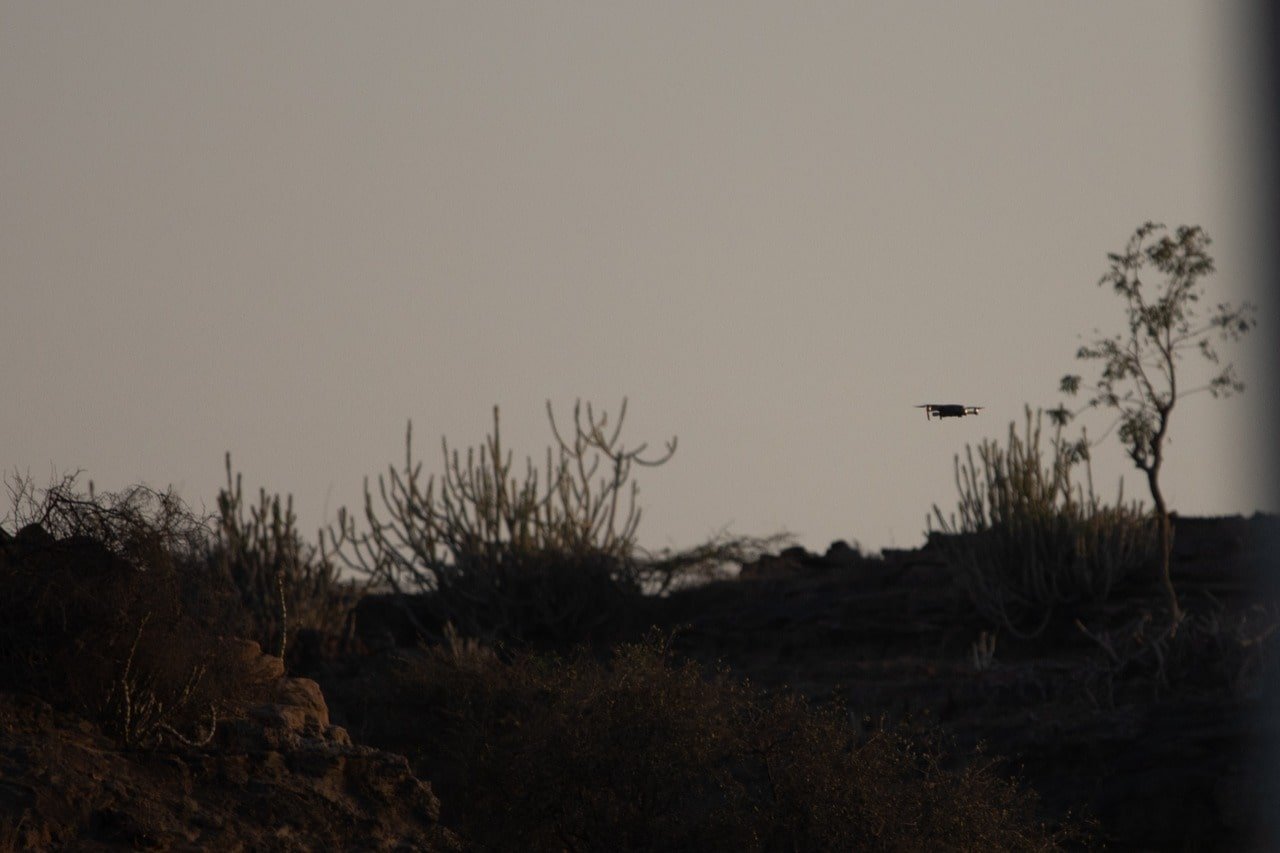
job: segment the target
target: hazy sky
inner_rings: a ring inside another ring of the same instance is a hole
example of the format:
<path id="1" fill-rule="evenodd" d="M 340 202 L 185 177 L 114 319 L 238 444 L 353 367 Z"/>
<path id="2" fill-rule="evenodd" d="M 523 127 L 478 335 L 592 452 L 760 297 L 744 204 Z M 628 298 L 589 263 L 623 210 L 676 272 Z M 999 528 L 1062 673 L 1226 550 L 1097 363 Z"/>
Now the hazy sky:
<path id="1" fill-rule="evenodd" d="M 629 397 L 628 442 L 680 440 L 668 466 L 640 472 L 643 545 L 691 545 L 723 528 L 760 535 L 787 528 L 815 550 L 840 537 L 872 548 L 919 545 L 931 504 L 955 508 L 952 455 L 1022 419 L 1023 404 L 1051 405 L 1083 332 L 1120 329 L 1121 302 L 1095 285 L 1107 261 L 1144 219 L 1201 224 L 1212 236 L 1219 271 L 1209 285 L 1226 299 L 1250 298 L 1259 285 L 1247 58 L 1235 7 L 1221 2 L 473 3 L 4 3 L 0 4 L 0 464 L 38 479 L 80 467 L 103 490 L 143 481 L 212 508 L 228 449 L 249 487 L 292 493 L 307 530 L 360 500 L 361 480 L 401 458 L 409 419 L 428 469 L 438 470 L 438 439 L 477 444 L 500 404 L 507 446 L 539 458 L 550 439 L 543 401 L 567 413 L 576 397 L 612 410 Z M 1192 396 L 1175 413 L 1165 491 L 1181 513 L 1251 512 L 1272 500 L 1250 449 L 1254 423 L 1268 409 L 1259 362 L 1274 338 L 1265 330 L 1237 353 L 1254 391 L 1226 403 Z M 1130 494 L 1143 492 L 1139 477 L 1113 446 L 1101 453 L 1094 477 L 1108 498 L 1122 473 Z M 981 418 L 929 423 L 914 404 L 936 401 L 986 405 Z"/>

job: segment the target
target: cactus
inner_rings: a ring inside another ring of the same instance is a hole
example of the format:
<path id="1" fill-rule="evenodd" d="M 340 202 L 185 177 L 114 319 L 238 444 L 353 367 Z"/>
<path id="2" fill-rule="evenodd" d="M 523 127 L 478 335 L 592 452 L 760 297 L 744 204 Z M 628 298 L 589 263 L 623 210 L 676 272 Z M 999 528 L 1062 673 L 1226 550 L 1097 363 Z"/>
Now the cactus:
<path id="1" fill-rule="evenodd" d="M 978 446 L 976 461 L 972 447 L 966 446 L 964 462 L 955 458 L 955 478 L 960 497 L 959 516 L 945 517 L 935 504 L 930 529 L 936 519 L 939 542 L 980 616 L 1021 638 L 1040 635 L 1058 605 L 1106 599 L 1117 581 L 1154 560 L 1159 543 L 1157 525 L 1139 502 L 1125 503 L 1122 484 L 1114 507 L 1104 505 L 1094 492 L 1086 437 L 1074 443 L 1065 440 L 1058 425 L 1052 439 L 1052 460 L 1042 463 L 1040 411 L 1034 415 L 1027 406 L 1025 431 L 1021 439 L 1011 422 L 1006 448 L 989 439 Z M 1086 483 L 1075 483 L 1074 472 L 1083 464 Z"/>
<path id="2" fill-rule="evenodd" d="M 560 427 L 548 402 L 547 412 L 555 442 L 540 469 L 527 459 L 523 477 L 515 476 L 512 454 L 502 446 L 498 407 L 493 409 L 493 430 L 480 447 L 461 454 L 442 440 L 443 476 L 422 475 L 422 463 L 413 458 L 411 422 L 406 431 L 404 465 L 378 477 L 376 491 L 382 507 L 375 505 L 374 490 L 366 479 L 364 515 L 369 530 L 359 533 L 352 515 L 340 509 L 337 527 L 328 529 L 328 546 L 348 567 L 397 592 L 428 592 L 436 626 L 450 622 L 463 634 L 501 640 L 545 639 L 553 644 L 575 641 L 606 625 L 614 616 L 622 598 L 640 590 L 644 570 L 637 556 L 635 537 L 640 518 L 632 466 L 661 466 L 673 456 L 677 440 L 670 440 L 662 453 L 649 455 L 645 444 L 628 450 L 620 440 L 627 405 L 625 398 L 611 431 L 607 413 L 576 403 L 570 432 Z M 431 626 L 418 625 L 423 634 L 433 634 Z"/>

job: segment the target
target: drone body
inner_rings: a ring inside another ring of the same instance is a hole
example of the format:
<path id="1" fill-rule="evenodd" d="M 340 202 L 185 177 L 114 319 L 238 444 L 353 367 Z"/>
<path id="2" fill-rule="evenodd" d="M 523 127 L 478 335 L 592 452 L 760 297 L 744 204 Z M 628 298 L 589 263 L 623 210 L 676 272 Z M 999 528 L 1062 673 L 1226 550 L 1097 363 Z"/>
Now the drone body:
<path id="1" fill-rule="evenodd" d="M 985 407 L 981 406 L 967 406 L 959 404 L 923 404 L 916 407 L 925 409 L 927 419 L 952 417 L 958 418 L 970 415 L 977 415 Z"/>

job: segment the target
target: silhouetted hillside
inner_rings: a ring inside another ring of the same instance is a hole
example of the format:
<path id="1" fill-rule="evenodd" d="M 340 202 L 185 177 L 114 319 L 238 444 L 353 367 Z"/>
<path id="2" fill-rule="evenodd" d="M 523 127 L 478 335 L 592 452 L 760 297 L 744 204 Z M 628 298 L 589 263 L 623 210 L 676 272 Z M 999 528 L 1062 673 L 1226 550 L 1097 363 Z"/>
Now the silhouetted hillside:
<path id="1" fill-rule="evenodd" d="M 935 536 L 924 548 L 868 556 L 840 542 L 821 555 L 794 548 L 752 559 L 737 578 L 628 601 L 619 637 L 563 658 L 510 646 L 493 648 L 446 627 L 444 645 L 422 646 L 413 614 L 435 613 L 418 595 L 364 597 L 348 621 L 309 630 L 287 676 L 280 658 L 222 633 L 192 601 L 235 601 L 210 586 L 193 599 L 192 574 L 207 562 L 159 559 L 129 538 L 58 537 L 37 526 L 0 536 L 0 576 L 10 634 L 0 698 L 0 844 L 9 849 L 467 849 L 520 839 L 532 849 L 787 849 L 1046 849 L 1106 843 L 1122 848 L 1245 850 L 1260 844 L 1256 751 L 1278 717 L 1263 715 L 1263 679 L 1274 677 L 1280 609 L 1262 584 L 1280 521 L 1255 518 L 1179 519 L 1174 576 L 1190 617 L 1171 635 L 1159 625 L 1160 591 L 1150 578 L 1131 577 L 1105 600 L 1062 609 L 1034 640 L 1005 637 L 975 613 Z M 155 627 L 156 648 L 144 653 L 160 615 L 183 633 Z M 59 673 L 96 677 L 68 690 Z"/>

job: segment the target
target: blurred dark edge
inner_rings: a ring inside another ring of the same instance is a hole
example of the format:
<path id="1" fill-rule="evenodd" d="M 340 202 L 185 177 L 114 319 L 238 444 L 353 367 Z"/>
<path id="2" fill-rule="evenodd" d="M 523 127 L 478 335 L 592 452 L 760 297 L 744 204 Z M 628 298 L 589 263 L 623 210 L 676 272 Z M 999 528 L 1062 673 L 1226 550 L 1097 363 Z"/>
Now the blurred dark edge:
<path id="1" fill-rule="evenodd" d="M 1251 171 L 1258 179 L 1254 190 L 1256 222 L 1253 232 L 1257 236 L 1258 266 L 1259 331 L 1267 342 L 1265 359 L 1257 366 L 1266 373 L 1256 387 L 1268 396 L 1264 409 L 1270 416 L 1280 412 L 1280 289 L 1280 162 L 1276 154 L 1280 141 L 1280 6 L 1271 0 L 1254 0 L 1240 17 L 1242 54 L 1250 64 L 1245 78 L 1252 81 L 1253 91 L 1248 93 L 1254 126 L 1248 129 L 1251 135 Z M 1268 733 L 1259 751 L 1264 788 L 1256 792 L 1262 825 L 1264 849 L 1280 850 L 1280 712 L 1280 684 L 1274 678 L 1264 685 L 1259 730 Z M 1269 502 L 1273 507 L 1280 492 L 1280 452 L 1274 423 L 1258 423 L 1254 444 L 1261 463 L 1270 467 Z M 1280 539 L 1269 544 L 1271 593 L 1280 593 Z"/>

